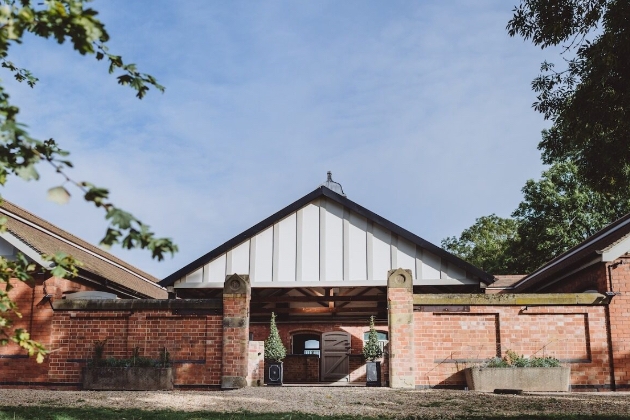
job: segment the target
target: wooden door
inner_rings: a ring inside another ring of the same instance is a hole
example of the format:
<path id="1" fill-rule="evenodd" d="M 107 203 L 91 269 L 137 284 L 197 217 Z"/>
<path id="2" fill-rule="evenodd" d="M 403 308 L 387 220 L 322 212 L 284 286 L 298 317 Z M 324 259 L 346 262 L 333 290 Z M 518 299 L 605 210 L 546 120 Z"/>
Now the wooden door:
<path id="1" fill-rule="evenodd" d="M 346 332 L 337 331 L 322 334 L 322 340 L 321 375 L 322 381 L 327 382 L 333 381 L 348 380 L 349 376 L 349 360 L 348 353 L 350 349 L 350 334 Z"/>

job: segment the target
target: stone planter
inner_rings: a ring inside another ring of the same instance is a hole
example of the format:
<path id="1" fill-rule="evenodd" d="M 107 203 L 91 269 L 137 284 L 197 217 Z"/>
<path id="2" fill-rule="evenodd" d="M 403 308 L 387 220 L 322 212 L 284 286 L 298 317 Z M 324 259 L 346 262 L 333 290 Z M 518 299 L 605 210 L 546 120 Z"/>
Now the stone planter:
<path id="1" fill-rule="evenodd" d="M 381 362 L 375 361 L 367 361 L 366 364 L 366 386 L 371 387 L 381 387 Z"/>
<path id="2" fill-rule="evenodd" d="M 283 386 L 283 362 L 267 361 L 265 365 L 265 384 L 269 386 Z"/>
<path id="3" fill-rule="evenodd" d="M 83 389 L 90 390 L 173 390 L 173 377 L 172 368 L 140 367 L 87 367 L 83 369 Z"/>
<path id="4" fill-rule="evenodd" d="M 525 391 L 552 391 L 565 392 L 569 391 L 570 381 L 570 367 L 536 367 L 518 368 L 514 367 L 502 368 L 481 368 L 473 367 L 464 370 L 468 389 L 476 391 L 492 392 L 496 389 L 517 389 Z"/>

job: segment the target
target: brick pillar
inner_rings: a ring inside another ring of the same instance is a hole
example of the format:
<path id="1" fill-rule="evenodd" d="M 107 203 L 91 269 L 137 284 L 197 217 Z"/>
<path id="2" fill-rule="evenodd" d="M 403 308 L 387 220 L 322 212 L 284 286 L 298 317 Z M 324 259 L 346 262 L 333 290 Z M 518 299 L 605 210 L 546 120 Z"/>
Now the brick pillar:
<path id="1" fill-rule="evenodd" d="M 413 280 L 411 271 L 399 268 L 388 272 L 387 298 L 388 302 L 389 334 L 389 359 L 390 387 L 395 388 L 415 388 L 414 349 L 413 295 Z"/>
<path id="2" fill-rule="evenodd" d="M 224 285 L 223 298 L 223 336 L 222 359 L 221 388 L 226 389 L 241 388 L 247 386 L 248 364 L 249 318 L 249 310 L 251 291 L 248 275 L 240 275 L 234 274 L 227 277 Z"/>

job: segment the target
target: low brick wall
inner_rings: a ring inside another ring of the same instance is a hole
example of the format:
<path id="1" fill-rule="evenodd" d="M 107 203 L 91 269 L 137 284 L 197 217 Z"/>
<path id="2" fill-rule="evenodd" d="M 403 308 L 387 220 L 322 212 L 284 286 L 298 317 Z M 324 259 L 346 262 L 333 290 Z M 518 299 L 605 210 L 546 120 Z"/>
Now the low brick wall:
<path id="1" fill-rule="evenodd" d="M 416 388 L 441 387 L 464 388 L 466 384 L 463 369 L 480 364 L 486 359 L 504 355 L 508 349 L 525 356 L 552 356 L 571 366 L 571 384 L 573 390 L 598 388 L 605 389 L 610 388 L 610 371 L 607 345 L 605 306 L 562 306 L 525 308 L 518 306 L 470 306 L 470 312 L 414 312 L 414 329 Z"/>
<path id="2" fill-rule="evenodd" d="M 313 383 L 319 381 L 320 359 L 318 355 L 287 355 L 283 362 L 283 375 L 285 383 Z"/>

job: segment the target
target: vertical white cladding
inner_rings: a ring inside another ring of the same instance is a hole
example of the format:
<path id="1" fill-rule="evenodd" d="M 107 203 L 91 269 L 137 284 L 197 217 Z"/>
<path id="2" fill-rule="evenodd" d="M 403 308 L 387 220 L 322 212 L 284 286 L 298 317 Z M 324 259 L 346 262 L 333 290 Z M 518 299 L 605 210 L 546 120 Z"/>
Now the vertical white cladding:
<path id="1" fill-rule="evenodd" d="M 414 244 L 401 237 L 399 237 L 397 243 L 396 269 L 398 267 L 412 270 L 412 278 L 415 279 L 417 278 L 416 273 L 416 262 L 415 264 L 416 248 Z"/>
<path id="2" fill-rule="evenodd" d="M 346 280 L 356 281 L 363 280 L 367 280 L 367 219 L 351 211 L 348 218 L 348 239 L 346 237 L 348 261 L 348 277 Z"/>
<path id="3" fill-rule="evenodd" d="M 325 273 L 322 280 L 329 281 L 343 281 L 343 252 L 344 248 L 343 241 L 343 226 L 344 208 L 339 204 L 328 199 L 325 203 L 325 222 L 323 232 L 325 239 L 323 257 L 324 259 Z"/>
<path id="4" fill-rule="evenodd" d="M 388 271 L 392 269 L 391 258 L 391 232 L 374 223 L 372 229 L 372 259 L 371 264 L 372 266 L 373 280 L 382 281 L 386 282 Z"/>
<path id="5" fill-rule="evenodd" d="M 250 280 L 252 283 L 257 282 L 272 282 L 273 250 L 273 226 L 270 227 L 257 234 L 252 241 L 252 251 L 253 255 L 252 262 L 250 265 Z"/>
<path id="6" fill-rule="evenodd" d="M 441 258 L 438 256 L 426 250 L 423 250 L 422 255 L 422 279 L 441 279 Z"/>
<path id="7" fill-rule="evenodd" d="M 211 261 L 201 269 L 192 272 L 177 282 L 179 286 L 183 282 L 200 285 L 199 283 L 223 283 L 227 274 L 249 274 L 252 285 L 261 284 L 306 282 L 310 284 L 317 282 L 368 282 L 372 284 L 386 285 L 388 271 L 400 267 L 412 270 L 414 280 L 419 284 L 471 284 L 476 281 L 469 273 L 384 227 L 356 213 L 333 200 L 322 197 L 299 209 Z"/>
<path id="8" fill-rule="evenodd" d="M 319 255 L 320 251 L 320 216 L 318 203 L 311 203 L 298 211 L 298 240 L 297 245 L 298 249 L 297 262 L 297 280 L 300 281 L 310 282 L 319 281 L 320 259 Z"/>
<path id="9" fill-rule="evenodd" d="M 466 280 L 466 271 L 458 267 L 453 264 L 448 263 L 446 271 L 447 275 L 448 278 L 453 279 L 462 280 Z"/>
<path id="10" fill-rule="evenodd" d="M 208 264 L 209 272 L 209 282 L 218 282 L 222 283 L 225 282 L 226 274 L 226 254 L 223 254 L 213 260 Z"/>
<path id="11" fill-rule="evenodd" d="M 274 253 L 277 252 L 277 278 L 274 274 L 274 280 L 281 282 L 296 281 L 296 213 L 292 213 L 277 224 L 278 239 L 274 241 Z M 274 257 L 274 263 L 276 260 Z"/>
<path id="12" fill-rule="evenodd" d="M 250 260 L 249 256 L 250 254 L 250 242 L 251 241 L 247 240 L 231 250 L 227 254 L 227 274 L 249 274 L 250 270 L 249 266 Z"/>
<path id="13" fill-rule="evenodd" d="M 185 279 L 186 283 L 201 283 L 203 280 L 203 267 L 187 275 Z"/>

